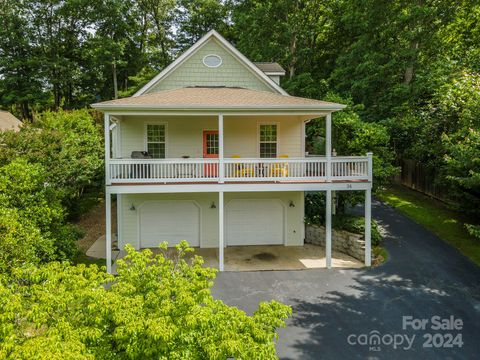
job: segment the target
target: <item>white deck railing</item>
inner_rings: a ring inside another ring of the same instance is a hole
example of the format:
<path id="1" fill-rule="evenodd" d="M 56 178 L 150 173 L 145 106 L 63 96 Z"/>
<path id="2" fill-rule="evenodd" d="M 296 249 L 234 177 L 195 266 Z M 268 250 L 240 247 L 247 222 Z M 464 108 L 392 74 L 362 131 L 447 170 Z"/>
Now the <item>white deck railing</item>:
<path id="1" fill-rule="evenodd" d="M 168 183 L 191 182 L 216 182 L 220 181 L 231 182 L 286 181 L 349 181 L 356 180 L 371 181 L 371 157 L 332 157 L 330 163 L 330 172 L 328 172 L 328 160 L 324 157 L 263 159 L 257 158 L 223 158 L 223 176 L 221 180 L 219 169 L 220 163 L 219 159 L 110 159 L 108 170 L 110 184 L 123 183 Z"/>

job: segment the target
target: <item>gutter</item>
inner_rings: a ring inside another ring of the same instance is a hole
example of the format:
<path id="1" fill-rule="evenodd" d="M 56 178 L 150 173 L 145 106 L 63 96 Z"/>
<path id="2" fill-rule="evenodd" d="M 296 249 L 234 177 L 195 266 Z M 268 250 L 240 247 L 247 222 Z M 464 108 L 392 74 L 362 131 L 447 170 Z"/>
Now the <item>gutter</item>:
<path id="1" fill-rule="evenodd" d="M 222 112 L 237 111 L 243 111 L 247 112 L 256 111 L 315 111 L 328 111 L 332 112 L 344 109 L 347 106 L 341 104 L 318 106 L 320 105 L 306 106 L 296 106 L 274 105 L 258 107 L 248 107 L 235 105 L 218 107 L 204 106 L 188 106 L 188 105 L 180 107 L 176 106 L 134 105 L 127 104 L 123 105 L 114 104 L 110 105 L 97 103 L 90 106 L 93 108 L 99 110 L 112 111 L 110 110 L 131 111 L 141 110 L 144 111 L 216 111 Z"/>

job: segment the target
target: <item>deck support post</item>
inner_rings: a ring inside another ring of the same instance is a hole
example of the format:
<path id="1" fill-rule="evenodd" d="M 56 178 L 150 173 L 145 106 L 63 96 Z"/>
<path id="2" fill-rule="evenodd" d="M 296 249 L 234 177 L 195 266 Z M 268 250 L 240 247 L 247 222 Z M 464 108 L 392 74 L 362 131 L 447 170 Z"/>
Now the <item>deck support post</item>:
<path id="1" fill-rule="evenodd" d="M 224 183 L 224 146 L 223 125 L 223 114 L 219 114 L 218 117 L 218 147 L 219 169 L 218 173 L 219 179 L 219 183 Z"/>
<path id="2" fill-rule="evenodd" d="M 218 215 L 219 227 L 219 271 L 224 271 L 224 192 L 220 190 L 219 194 L 218 205 L 219 217 Z"/>
<path id="3" fill-rule="evenodd" d="M 110 116 L 107 112 L 104 115 L 104 130 L 105 162 L 105 181 L 106 185 L 111 185 L 110 170 L 110 164 L 109 166 L 110 158 Z"/>
<path id="4" fill-rule="evenodd" d="M 326 114 L 326 123 L 325 144 L 325 153 L 327 163 L 326 166 L 326 181 L 329 182 L 331 181 L 332 166 L 331 159 L 332 152 L 331 135 L 331 113 Z"/>
<path id="5" fill-rule="evenodd" d="M 106 190 L 105 200 L 105 204 L 106 218 L 105 217 L 106 225 L 106 262 L 107 272 L 111 274 L 112 272 L 112 239 L 111 216 L 111 194 Z"/>
<path id="6" fill-rule="evenodd" d="M 365 226 L 364 224 L 365 232 L 365 266 L 371 266 L 371 189 L 367 189 L 365 192 Z"/>
<path id="7" fill-rule="evenodd" d="M 332 191 L 327 189 L 326 194 L 326 214 L 325 218 L 326 244 L 326 267 L 331 270 L 332 262 Z"/>

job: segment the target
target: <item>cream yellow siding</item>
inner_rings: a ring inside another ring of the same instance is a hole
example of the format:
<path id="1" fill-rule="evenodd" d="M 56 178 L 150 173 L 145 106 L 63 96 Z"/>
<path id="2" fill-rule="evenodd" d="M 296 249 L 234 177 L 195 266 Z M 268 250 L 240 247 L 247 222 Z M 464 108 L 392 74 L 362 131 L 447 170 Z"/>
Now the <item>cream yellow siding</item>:
<path id="1" fill-rule="evenodd" d="M 218 208 L 212 208 L 212 203 L 218 205 L 218 193 L 194 193 L 192 194 L 126 194 L 122 195 L 121 207 L 117 210 L 121 212 L 122 222 L 119 224 L 121 237 L 119 239 L 119 247 L 122 248 L 128 243 L 133 245 L 136 249 L 140 248 L 138 223 L 139 224 L 138 208 L 146 201 L 177 200 L 190 200 L 195 202 L 200 208 L 200 247 L 209 248 L 218 247 Z M 285 223 L 285 246 L 302 246 L 304 238 L 303 230 L 304 226 L 304 219 L 303 192 L 268 192 L 262 193 L 256 192 L 254 193 L 225 193 L 225 205 L 227 210 L 229 201 L 236 199 L 279 199 L 284 207 Z M 290 207 L 290 202 L 294 205 Z"/>
<path id="2" fill-rule="evenodd" d="M 143 116 L 145 117 L 125 116 L 122 120 L 120 126 L 120 142 L 121 146 L 120 157 L 125 158 L 130 158 L 132 151 L 146 151 L 145 134 L 145 126 L 149 123 L 166 123 L 166 158 L 180 158 L 186 155 L 192 158 L 201 158 L 203 154 L 203 130 L 216 130 L 218 125 L 218 120 L 216 116 L 164 117 Z M 303 124 L 302 120 L 293 116 L 276 117 L 272 116 L 258 117 L 232 116 L 224 116 L 224 157 L 239 156 L 245 158 L 254 158 L 259 156 L 259 143 L 258 128 L 261 123 L 275 123 L 278 127 L 278 155 L 287 155 L 291 157 L 300 157 L 304 155 L 302 134 Z"/>
<path id="3" fill-rule="evenodd" d="M 274 92 L 275 91 L 249 69 L 244 65 L 228 51 L 216 40 L 212 38 L 168 75 L 147 91 L 149 93 L 192 86 L 214 86 L 241 87 L 255 90 L 268 91 Z M 204 65 L 203 60 L 204 56 L 213 54 L 220 56 L 222 60 L 222 64 L 218 67 L 211 68 Z"/>

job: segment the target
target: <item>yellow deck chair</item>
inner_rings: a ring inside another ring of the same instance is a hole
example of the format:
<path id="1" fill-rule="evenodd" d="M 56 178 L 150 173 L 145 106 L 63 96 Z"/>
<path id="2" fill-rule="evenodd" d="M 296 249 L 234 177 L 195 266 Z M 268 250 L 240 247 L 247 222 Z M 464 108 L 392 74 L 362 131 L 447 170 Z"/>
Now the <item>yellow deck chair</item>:
<path id="1" fill-rule="evenodd" d="M 270 172 L 271 177 L 288 177 L 288 163 L 276 163 L 271 167 Z M 281 155 L 277 157 L 280 158 L 287 158 L 290 156 L 286 155 Z"/>
<path id="2" fill-rule="evenodd" d="M 235 177 L 240 178 L 249 178 L 254 177 L 254 174 L 253 163 L 251 167 L 247 164 L 240 163 L 236 163 L 234 164 L 235 172 Z M 233 155 L 232 158 L 242 158 L 238 155 Z"/>

